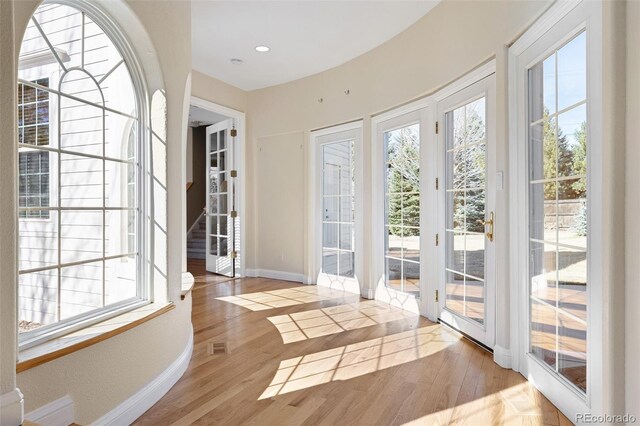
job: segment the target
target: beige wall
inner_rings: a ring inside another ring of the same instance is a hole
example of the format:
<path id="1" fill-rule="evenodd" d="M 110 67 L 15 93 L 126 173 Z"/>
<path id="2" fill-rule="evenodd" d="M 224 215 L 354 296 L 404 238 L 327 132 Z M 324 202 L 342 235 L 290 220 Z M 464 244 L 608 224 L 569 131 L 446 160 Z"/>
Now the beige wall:
<path id="1" fill-rule="evenodd" d="M 125 400 L 161 373 L 182 353 L 189 339 L 191 303 L 189 298 L 180 302 L 183 247 L 179 244 L 158 247 L 167 264 L 163 272 L 167 278 L 169 299 L 176 301 L 176 309 L 137 328 L 83 350 L 19 374 L 15 375 L 15 336 L 17 323 L 15 313 L 15 228 L 15 151 L 15 72 L 19 47 L 26 24 L 39 1 L 0 1 L 0 24 L 2 57 L 14 60 L 3 60 L 0 65 L 0 114 L 3 118 L 0 127 L 0 150 L 2 185 L 2 222 L 0 292 L 2 303 L 0 330 L 2 334 L 0 392 L 5 393 L 17 386 L 24 392 L 26 412 L 68 394 L 74 399 L 77 423 L 86 424 L 92 422 Z M 181 1 L 151 2 L 130 0 L 126 4 L 121 1 L 100 3 L 126 30 L 144 66 L 151 93 L 163 88 L 167 99 L 166 142 L 166 157 L 173 159 L 166 165 L 167 205 L 172 207 L 166 210 L 166 241 L 180 241 L 184 234 L 184 210 L 181 206 L 184 195 L 184 166 L 187 110 L 191 69 L 190 26 L 190 3 Z M 15 20 L 10 14 L 13 5 Z M 15 32 L 10 31 L 15 21 Z"/>
<path id="2" fill-rule="evenodd" d="M 254 150 L 247 154 L 253 166 L 249 167 L 250 181 L 257 192 L 249 195 L 255 204 L 247 208 L 250 223 L 257 224 L 254 234 L 249 236 L 248 246 L 257 250 L 249 261 L 249 268 L 275 270 L 284 265 L 281 258 L 275 255 L 269 243 L 273 232 L 267 225 L 278 223 L 305 223 L 306 205 L 302 192 L 289 194 L 291 203 L 278 210 L 259 202 L 265 178 L 275 187 L 287 187 L 289 181 L 303 182 L 307 179 L 306 172 L 308 130 L 364 118 L 364 159 L 371 159 L 370 142 L 371 115 L 431 93 L 495 56 L 497 60 L 497 90 L 498 128 L 499 170 L 507 171 L 506 127 L 507 111 L 506 48 L 550 3 L 545 1 L 499 2 L 461 1 L 444 1 L 414 25 L 383 45 L 341 66 L 313 76 L 282 85 L 249 92 L 248 99 L 249 147 Z M 284 272 L 305 273 L 304 264 L 298 260 L 297 248 L 301 246 L 305 252 L 306 225 L 287 229 L 287 239 L 296 242 L 288 256 L 293 256 Z M 288 166 L 303 161 L 303 167 L 296 166 L 278 176 L 266 176 L 270 171 L 256 163 L 263 157 L 277 154 L 280 164 Z M 498 258 L 507 258 L 507 221 L 498 222 Z M 273 135 L 304 133 L 302 140 L 290 138 L 289 148 L 267 142 Z M 498 217 L 507 218 L 506 189 L 497 196 Z M 371 169 L 366 160 L 364 170 L 365 194 L 370 192 Z M 364 259 L 370 258 L 370 233 L 364 233 Z M 364 212 L 371 210 L 369 197 L 364 197 Z M 507 273 L 503 269 L 498 276 L 499 281 L 506 283 Z M 297 145 L 304 144 L 304 157 L 300 157 Z M 369 216 L 365 215 L 364 229 L 370 229 Z M 364 282 L 371 281 L 365 269 Z M 499 338 L 507 338 L 508 330 L 503 333 Z M 305 208 L 298 208 L 301 198 Z M 350 95 L 343 94 L 348 88 Z"/>
<path id="3" fill-rule="evenodd" d="M 640 151 L 640 128 L 637 124 L 640 114 L 640 52 L 638 48 L 640 44 L 640 2 L 631 1 L 627 3 L 626 17 L 627 33 L 626 118 L 627 122 L 626 131 L 626 216 L 625 220 L 626 270 L 624 279 L 626 286 L 624 297 L 626 304 L 625 315 L 625 356 L 626 364 L 624 369 L 626 378 L 626 411 L 640 419 L 640 366 L 638 360 L 640 352 L 640 310 L 638 306 L 640 299 L 640 233 L 640 223 L 638 216 L 640 209 Z"/>
<path id="4" fill-rule="evenodd" d="M 305 225 L 304 209 L 305 205 L 305 189 L 304 172 L 305 168 L 303 150 L 306 139 L 304 132 L 292 133 L 266 137 L 257 139 L 256 170 L 259 177 L 257 184 L 257 206 L 260 206 L 262 211 L 268 210 L 269 214 L 258 215 L 257 227 L 261 237 L 257 242 L 259 265 L 265 269 L 287 272 L 302 273 L 304 265 L 304 241 L 303 236 Z"/>

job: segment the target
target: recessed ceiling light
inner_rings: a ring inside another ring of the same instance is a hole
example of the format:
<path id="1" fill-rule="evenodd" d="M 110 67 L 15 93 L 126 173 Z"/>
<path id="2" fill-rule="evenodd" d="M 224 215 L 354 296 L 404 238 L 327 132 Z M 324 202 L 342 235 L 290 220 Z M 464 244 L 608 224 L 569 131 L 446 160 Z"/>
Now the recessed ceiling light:
<path id="1" fill-rule="evenodd" d="M 261 52 L 266 52 L 270 51 L 270 48 L 267 46 L 256 46 L 255 49 L 256 51 Z"/>
<path id="2" fill-rule="evenodd" d="M 230 61 L 232 64 L 237 65 L 241 65 L 243 62 L 243 60 L 238 58 L 231 58 Z"/>

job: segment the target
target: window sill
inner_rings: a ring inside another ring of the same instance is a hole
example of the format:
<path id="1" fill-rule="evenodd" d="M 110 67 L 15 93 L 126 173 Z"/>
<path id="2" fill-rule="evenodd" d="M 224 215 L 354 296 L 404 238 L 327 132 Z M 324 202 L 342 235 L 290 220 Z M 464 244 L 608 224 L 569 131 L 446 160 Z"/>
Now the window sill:
<path id="1" fill-rule="evenodd" d="M 193 289 L 195 284 L 195 280 L 192 274 L 188 272 L 186 272 L 182 274 L 182 277 L 181 300 L 185 299 L 187 294 L 189 294 Z"/>
<path id="2" fill-rule="evenodd" d="M 101 342 L 138 326 L 175 308 L 174 303 L 156 304 L 152 303 L 102 322 L 98 323 L 27 349 L 20 351 L 15 372 L 19 373 Z"/>

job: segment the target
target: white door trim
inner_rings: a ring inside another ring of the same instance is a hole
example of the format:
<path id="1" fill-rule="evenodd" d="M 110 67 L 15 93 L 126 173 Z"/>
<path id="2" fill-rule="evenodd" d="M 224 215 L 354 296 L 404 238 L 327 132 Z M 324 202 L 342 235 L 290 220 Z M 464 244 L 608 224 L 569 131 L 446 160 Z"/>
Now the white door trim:
<path id="1" fill-rule="evenodd" d="M 237 132 L 235 152 L 236 169 L 238 173 L 236 186 L 238 195 L 237 198 L 238 224 L 240 231 L 240 243 L 239 254 L 240 262 L 239 270 L 236 270 L 236 276 L 246 276 L 247 257 L 249 253 L 247 246 L 246 212 L 245 209 L 247 205 L 246 176 L 246 113 L 217 104 L 195 96 L 191 96 L 189 104 L 197 107 L 226 116 L 235 120 Z M 186 244 L 183 248 L 186 257 Z"/>
<path id="2" fill-rule="evenodd" d="M 363 120 L 352 122 L 321 129 L 310 132 L 309 161 L 309 182 L 308 203 L 309 207 L 307 220 L 309 233 L 311 237 L 307 240 L 309 245 L 307 252 L 307 273 L 305 278 L 306 284 L 323 284 L 319 281 L 322 262 L 321 244 L 322 240 L 322 220 L 320 199 L 322 195 L 322 185 L 321 172 L 318 168 L 318 164 L 321 159 L 321 146 L 327 144 L 341 140 L 354 139 L 355 196 L 355 279 L 345 279 L 341 289 L 358 293 L 366 298 L 367 294 L 364 288 L 363 273 L 364 269 L 363 244 L 362 236 L 364 232 L 363 221 L 363 149 L 362 145 L 363 135 Z"/>

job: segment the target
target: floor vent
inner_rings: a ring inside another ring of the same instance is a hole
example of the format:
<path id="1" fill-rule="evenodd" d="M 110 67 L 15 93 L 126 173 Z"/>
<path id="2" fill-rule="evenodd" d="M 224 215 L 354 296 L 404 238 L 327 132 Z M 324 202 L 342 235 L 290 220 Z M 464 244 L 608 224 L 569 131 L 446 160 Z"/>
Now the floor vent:
<path id="1" fill-rule="evenodd" d="M 226 343 L 215 343 L 212 342 L 208 343 L 208 354 L 211 355 L 227 354 L 227 347 Z"/>

